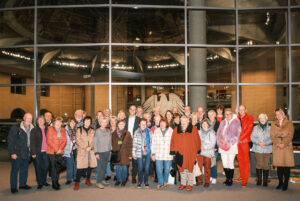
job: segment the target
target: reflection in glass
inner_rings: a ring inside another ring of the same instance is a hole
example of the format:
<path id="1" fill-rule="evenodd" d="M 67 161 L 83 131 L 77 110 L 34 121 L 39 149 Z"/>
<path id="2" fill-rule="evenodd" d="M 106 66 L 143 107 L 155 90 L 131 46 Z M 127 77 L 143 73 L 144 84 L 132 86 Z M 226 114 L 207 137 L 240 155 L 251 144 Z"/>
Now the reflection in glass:
<path id="1" fill-rule="evenodd" d="M 238 7 L 243 8 L 260 7 L 272 7 L 287 6 L 288 4 L 288 0 L 272 0 L 268 1 L 260 0 L 238 0 Z"/>
<path id="2" fill-rule="evenodd" d="M 204 10 L 188 10 L 188 43 L 195 44 L 235 44 L 235 13 L 234 11 Z"/>
<path id="3" fill-rule="evenodd" d="M 184 43 L 184 9 L 143 9 L 113 8 L 112 15 L 113 20 L 112 29 L 112 41 L 120 43 Z"/>
<path id="4" fill-rule="evenodd" d="M 240 57 L 240 67 L 239 65 L 240 73 L 240 81 L 245 83 L 256 82 L 256 83 L 263 82 L 286 82 L 288 79 L 288 53 L 286 47 L 275 47 L 271 48 L 240 48 L 239 59 Z"/>
<path id="5" fill-rule="evenodd" d="M 121 109 L 127 112 L 130 105 L 143 106 L 144 111 L 148 112 L 152 112 L 154 107 L 159 106 L 163 115 L 168 109 L 172 110 L 173 107 L 177 107 L 182 113 L 185 100 L 185 86 L 112 86 L 112 113 L 116 116 Z"/>
<path id="6" fill-rule="evenodd" d="M 0 121 L 12 122 L 18 120 L 22 119 L 22 116 L 27 112 L 32 113 L 33 115 L 34 107 L 34 87 L 23 87 L 21 88 L 25 88 L 26 93 L 24 94 L 17 93 L 13 93 L 11 87 L 0 87 L 0 117 Z"/>
<path id="7" fill-rule="evenodd" d="M 33 40 L 34 20 L 34 10 L 11 10 L 7 11 L 0 11 L 0 46 L 21 45 L 33 44 Z"/>
<path id="8" fill-rule="evenodd" d="M 46 44 L 55 43 L 101 43 L 108 42 L 108 31 L 108 8 L 96 8 L 93 7 L 89 8 L 81 8 L 59 9 L 39 9 L 38 14 L 39 19 L 38 22 L 38 43 L 48 43 Z"/>
<path id="9" fill-rule="evenodd" d="M 292 9 L 291 12 L 291 42 L 294 43 L 300 43 L 300 39 L 299 37 L 300 31 L 299 26 L 300 28 L 300 9 Z"/>
<path id="10" fill-rule="evenodd" d="M 223 83 L 230 83 L 236 81 L 236 72 L 235 53 L 233 48 L 189 48 L 189 66 L 188 70 L 189 78 L 189 82 L 196 83 L 218 83 L 216 82 Z"/>
<path id="11" fill-rule="evenodd" d="M 292 104 L 292 117 L 291 119 L 295 121 L 299 121 L 300 119 L 300 85 L 293 85 L 292 88 L 292 94 L 291 92 L 292 98 L 291 96 L 292 102 L 291 100 Z"/>
<path id="12" fill-rule="evenodd" d="M 258 120 L 258 115 L 261 113 L 266 113 L 268 116 L 270 121 L 274 120 L 275 114 L 274 112 L 276 108 L 283 108 L 283 109 L 287 114 L 288 106 L 288 86 L 284 85 L 276 85 L 278 86 L 271 85 L 268 85 L 264 86 L 240 86 L 240 104 L 244 104 L 247 108 L 247 112 L 254 117 L 255 120 Z"/>
<path id="13" fill-rule="evenodd" d="M 199 6 L 216 7 L 223 7 L 234 8 L 235 6 L 235 0 L 187 0 L 188 4 L 188 6 Z"/>
<path id="14" fill-rule="evenodd" d="M 184 74 L 184 47 L 147 47 L 141 46 L 137 47 L 115 46 L 112 52 L 112 80 L 115 82 L 184 82 L 185 77 Z"/>
<path id="15" fill-rule="evenodd" d="M 287 31 L 287 10 L 244 10 L 239 11 L 239 44 L 247 45 L 258 44 L 284 44 L 288 42 Z"/>
<path id="16" fill-rule="evenodd" d="M 5 8 L 20 7 L 34 6 L 34 0 L 25 0 L 27 1 L 21 0 L 1 0 L 0 3 L 0 8 Z"/>
<path id="17" fill-rule="evenodd" d="M 109 2 L 109 0 L 50 0 L 52 1 L 48 0 L 38 0 L 38 5 L 71 5 L 88 4 L 108 4 Z"/>
<path id="18" fill-rule="evenodd" d="M 292 62 L 292 69 L 291 67 L 292 74 L 291 72 L 292 76 L 292 81 L 295 82 L 299 82 L 300 80 L 300 66 L 299 68 L 300 64 L 300 47 L 293 47 L 291 48 L 291 52 L 292 58 L 291 56 Z"/>
<path id="19" fill-rule="evenodd" d="M 109 98 L 108 90 L 108 86 L 99 85 L 95 86 L 91 86 L 49 86 L 49 96 L 43 96 L 42 87 L 38 87 L 39 110 L 43 111 L 47 110 L 52 112 L 54 116 L 62 116 L 66 120 L 69 118 L 74 117 L 74 113 L 77 109 L 81 109 L 85 111 L 86 115 L 90 115 L 93 119 L 97 110 L 103 110 L 109 107 L 109 103 L 108 96 Z"/>
<path id="20" fill-rule="evenodd" d="M 13 48 L 1 49 L 0 47 L 0 84 L 24 84 L 33 83 L 33 48 Z M 22 79 L 22 82 L 14 82 L 11 78 Z"/>
<path id="21" fill-rule="evenodd" d="M 92 46 L 90 47 L 58 47 L 38 48 L 38 82 L 45 83 L 49 83 L 86 82 L 108 82 L 109 78 L 108 77 L 108 46 Z"/>
<path id="22" fill-rule="evenodd" d="M 182 0 L 162 0 L 164 1 L 160 0 L 112 0 L 112 3 L 115 4 L 138 4 L 155 5 L 182 5 L 182 6 L 184 5 L 184 1 Z"/>
<path id="23" fill-rule="evenodd" d="M 208 86 L 189 86 L 189 104 L 191 107 L 192 111 L 197 111 L 197 107 L 202 107 L 208 110 L 214 109 L 215 110 L 216 109 L 216 105 L 220 104 L 224 105 L 225 108 L 230 108 L 234 110 L 232 111 L 235 111 L 236 105 L 236 86 L 222 85 L 210 85 Z M 202 94 L 195 93 L 195 91 L 200 90 L 198 89 L 202 90 Z"/>

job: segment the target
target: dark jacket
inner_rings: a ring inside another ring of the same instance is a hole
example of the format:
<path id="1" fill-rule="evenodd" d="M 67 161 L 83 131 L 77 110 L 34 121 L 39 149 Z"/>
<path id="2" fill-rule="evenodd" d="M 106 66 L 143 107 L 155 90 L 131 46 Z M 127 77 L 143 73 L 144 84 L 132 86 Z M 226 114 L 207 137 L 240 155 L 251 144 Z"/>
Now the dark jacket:
<path id="1" fill-rule="evenodd" d="M 135 115 L 135 120 L 133 130 L 132 137 L 133 135 L 138 128 L 139 128 L 140 118 L 136 116 Z M 129 117 L 127 117 L 125 118 L 126 126 L 125 124 L 125 128 L 128 132 L 128 125 Z"/>
<path id="2" fill-rule="evenodd" d="M 18 158 L 24 159 L 28 159 L 29 157 L 29 148 L 27 145 L 27 135 L 25 131 L 22 127 L 23 122 L 20 123 L 22 124 L 14 126 L 10 129 L 7 140 L 8 144 L 8 150 L 10 154 L 11 155 L 16 154 Z M 33 128 L 32 124 L 31 127 Z"/>
<path id="3" fill-rule="evenodd" d="M 120 162 L 114 165 L 129 165 L 130 163 L 129 157 L 133 156 L 132 155 L 132 138 L 129 132 L 125 130 L 123 134 L 122 134 L 120 138 L 119 137 L 117 133 L 117 130 L 115 130 L 112 134 L 112 150 L 115 151 L 120 151 Z M 122 145 L 121 145 L 117 142 L 122 141 Z M 121 140 L 124 139 L 123 141 Z"/>
<path id="4" fill-rule="evenodd" d="M 41 128 L 38 126 L 34 127 L 31 131 L 30 138 L 30 151 L 31 155 L 35 155 L 41 153 L 41 150 L 43 137 Z M 47 132 L 47 127 L 45 127 L 45 136 Z"/>

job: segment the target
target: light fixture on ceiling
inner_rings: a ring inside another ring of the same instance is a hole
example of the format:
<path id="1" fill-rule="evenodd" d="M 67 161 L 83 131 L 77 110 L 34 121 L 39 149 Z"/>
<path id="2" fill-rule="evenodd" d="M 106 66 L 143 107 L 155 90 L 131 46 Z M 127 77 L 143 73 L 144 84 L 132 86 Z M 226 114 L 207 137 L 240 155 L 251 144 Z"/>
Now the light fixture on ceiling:
<path id="1" fill-rule="evenodd" d="M 135 38 L 136 41 L 140 41 L 140 38 L 138 37 Z"/>
<path id="2" fill-rule="evenodd" d="M 266 14 L 266 18 L 265 25 L 268 26 L 269 25 L 271 20 L 270 18 L 270 14 L 268 11 Z"/>

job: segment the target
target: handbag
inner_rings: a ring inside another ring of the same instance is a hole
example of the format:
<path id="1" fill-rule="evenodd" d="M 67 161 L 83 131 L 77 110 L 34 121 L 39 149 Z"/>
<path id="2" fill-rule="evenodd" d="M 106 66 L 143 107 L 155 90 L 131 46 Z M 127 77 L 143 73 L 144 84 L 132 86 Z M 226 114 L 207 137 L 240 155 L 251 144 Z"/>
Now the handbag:
<path id="1" fill-rule="evenodd" d="M 66 164 L 62 154 L 55 154 L 55 159 L 56 165 L 55 163 L 57 171 L 58 172 L 60 173 L 66 170 Z"/>
<path id="2" fill-rule="evenodd" d="M 119 163 L 121 160 L 121 155 L 120 151 L 123 144 L 124 139 L 126 135 L 126 133 L 124 133 L 124 136 L 122 138 L 122 144 L 120 146 L 120 150 L 115 151 L 111 151 L 111 157 L 110 162 L 114 164 L 117 163 Z"/>
<path id="3" fill-rule="evenodd" d="M 197 161 L 196 162 L 193 169 L 193 173 L 195 177 L 201 176 L 202 174 Z"/>
<path id="4" fill-rule="evenodd" d="M 214 156 L 212 157 L 211 158 L 211 167 L 217 166 L 216 165 L 216 157 Z"/>

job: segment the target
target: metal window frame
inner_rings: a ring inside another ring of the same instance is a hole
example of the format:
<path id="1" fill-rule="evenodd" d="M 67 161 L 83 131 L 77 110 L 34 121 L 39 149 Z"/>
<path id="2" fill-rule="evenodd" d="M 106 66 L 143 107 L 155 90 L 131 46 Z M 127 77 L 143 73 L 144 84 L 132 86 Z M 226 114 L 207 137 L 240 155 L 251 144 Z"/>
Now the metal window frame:
<path id="1" fill-rule="evenodd" d="M 23 86 L 30 87 L 34 87 L 34 117 L 36 118 L 38 114 L 37 87 L 42 86 L 81 86 L 100 85 L 109 87 L 109 108 L 112 108 L 112 86 L 173 86 L 185 86 L 185 104 L 188 104 L 188 94 L 189 86 L 193 86 L 197 85 L 204 86 L 209 86 L 214 85 L 218 86 L 227 85 L 236 87 L 236 111 L 240 102 L 240 86 L 255 86 L 278 85 L 285 85 L 289 87 L 288 100 L 288 115 L 291 116 L 293 107 L 292 106 L 292 86 L 296 85 L 300 85 L 300 82 L 292 82 L 292 64 L 291 47 L 300 47 L 300 43 L 292 43 L 291 38 L 291 15 L 292 9 L 300 9 L 300 5 L 292 5 L 289 0 L 287 6 L 269 7 L 260 7 L 242 8 L 238 7 L 238 0 L 234 0 L 235 4 L 233 8 L 221 7 L 189 6 L 187 0 L 184 1 L 184 5 L 152 5 L 130 4 L 113 4 L 111 0 L 109 0 L 109 4 L 90 4 L 68 5 L 38 5 L 37 0 L 34 1 L 34 6 L 5 8 L 0 8 L 0 12 L 4 11 L 25 10 L 29 9 L 34 10 L 34 40 L 33 44 L 25 45 L 2 46 L 1 49 L 18 48 L 34 48 L 33 83 L 23 84 L 0 84 L 0 87 Z M 132 46 L 175 47 L 184 47 L 185 57 L 185 78 L 184 82 L 154 82 L 112 82 L 112 46 Z M 38 48 L 45 47 L 86 47 L 89 46 L 109 46 L 109 82 L 95 82 L 73 83 L 37 83 L 37 58 Z M 64 44 L 39 44 L 37 39 L 38 17 L 38 11 L 43 9 L 82 8 L 90 8 L 88 7 L 99 8 L 109 8 L 109 41 L 106 43 L 86 43 Z M 178 9 L 184 11 L 184 35 L 185 33 L 184 43 L 180 44 L 136 43 L 112 43 L 112 13 L 114 8 L 145 9 Z M 207 48 L 210 47 L 219 47 L 236 48 L 236 82 L 228 83 L 191 83 L 188 79 L 188 48 L 191 47 Z M 239 48 L 255 48 L 278 47 L 287 47 L 288 55 L 288 77 L 287 82 L 253 83 L 241 83 L 240 80 L 239 57 Z M 238 28 L 239 24 L 239 11 L 246 11 L 249 10 L 283 10 L 287 11 L 288 41 L 286 44 L 278 44 L 244 45 L 239 45 L 239 32 Z M 218 10 L 231 11 L 235 12 L 235 33 L 236 42 L 234 45 L 218 44 L 188 44 L 188 30 L 187 23 L 189 10 Z M 300 123 L 300 120 L 293 120 L 294 123 Z M 6 123 L 4 122 L 0 122 L 0 126 Z"/>

